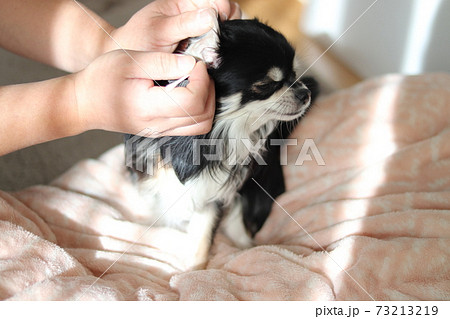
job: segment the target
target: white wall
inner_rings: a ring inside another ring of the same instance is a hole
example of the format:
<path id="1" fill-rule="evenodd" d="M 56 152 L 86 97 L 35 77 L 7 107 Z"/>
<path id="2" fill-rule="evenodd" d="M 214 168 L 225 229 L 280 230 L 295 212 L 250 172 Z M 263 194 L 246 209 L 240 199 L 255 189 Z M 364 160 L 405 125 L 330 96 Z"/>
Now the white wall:
<path id="1" fill-rule="evenodd" d="M 362 77 L 368 77 L 387 73 L 398 72 L 406 74 L 414 74 L 437 71 L 445 71 L 450 72 L 450 0 L 379 0 L 342 36 L 345 31 L 376 0 L 309 0 L 301 22 L 301 29 L 311 37 L 317 40 L 326 48 L 337 40 L 330 51 Z"/>

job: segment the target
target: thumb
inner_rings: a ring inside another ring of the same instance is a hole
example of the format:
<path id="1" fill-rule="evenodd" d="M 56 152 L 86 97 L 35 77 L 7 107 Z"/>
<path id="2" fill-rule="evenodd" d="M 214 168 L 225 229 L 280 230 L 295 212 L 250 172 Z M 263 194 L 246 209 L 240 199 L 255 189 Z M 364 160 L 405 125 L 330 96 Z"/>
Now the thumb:
<path id="1" fill-rule="evenodd" d="M 196 37 L 204 34 L 213 28 L 217 19 L 217 12 L 211 8 L 204 8 L 199 10 L 185 12 L 178 15 L 165 18 L 164 29 L 162 34 L 164 34 L 170 42 L 176 43 L 184 39 L 191 37 Z"/>
<path id="2" fill-rule="evenodd" d="M 153 53 L 134 51 L 135 52 L 128 51 L 133 58 L 135 63 L 133 63 L 131 72 L 134 78 L 149 78 L 153 80 L 164 80 L 177 79 L 187 75 L 192 71 L 195 66 L 196 62 L 195 58 L 189 56 L 158 52 Z"/>

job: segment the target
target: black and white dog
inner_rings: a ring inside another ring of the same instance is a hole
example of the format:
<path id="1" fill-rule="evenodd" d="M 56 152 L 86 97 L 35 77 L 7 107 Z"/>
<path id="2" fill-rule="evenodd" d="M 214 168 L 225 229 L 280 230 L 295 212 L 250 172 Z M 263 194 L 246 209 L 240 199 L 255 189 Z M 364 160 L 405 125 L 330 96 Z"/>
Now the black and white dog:
<path id="1" fill-rule="evenodd" d="M 198 136 L 147 138 L 130 135 L 125 138 L 134 142 L 130 165 L 135 167 L 144 160 L 146 165 L 137 170 L 147 170 L 150 165 L 152 169 L 151 175 L 138 173 L 137 184 L 158 224 L 171 226 L 188 233 L 197 245 L 188 264 L 192 267 L 199 267 L 206 261 L 213 234 L 222 215 L 225 233 L 239 246 L 251 246 L 251 239 L 262 226 L 272 207 L 272 200 L 266 193 L 274 198 L 284 192 L 284 181 L 279 158 L 280 152 L 279 146 L 270 145 L 270 140 L 286 138 L 301 116 L 305 114 L 317 92 L 317 83 L 310 77 L 296 82 L 299 75 L 294 50 L 282 34 L 256 20 L 233 20 L 219 23 L 218 30 L 208 39 L 192 39 L 183 45 L 182 51 L 202 59 L 208 63 L 210 76 L 214 79 L 217 99 L 214 123 L 210 133 Z"/>

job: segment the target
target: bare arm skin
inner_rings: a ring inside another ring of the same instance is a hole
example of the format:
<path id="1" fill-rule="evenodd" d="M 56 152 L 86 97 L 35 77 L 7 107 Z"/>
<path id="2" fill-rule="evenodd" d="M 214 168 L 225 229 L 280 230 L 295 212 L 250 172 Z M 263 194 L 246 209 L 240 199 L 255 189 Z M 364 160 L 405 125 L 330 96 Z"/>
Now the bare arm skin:
<path id="1" fill-rule="evenodd" d="M 122 50 L 112 51 L 118 47 L 73 0 L 0 0 L 0 46 L 21 55 L 74 73 L 64 77 L 40 82 L 0 87 L 0 155 L 38 143 L 79 134 L 88 130 L 97 129 L 136 134 L 147 128 L 165 135 L 196 135 L 210 131 L 214 114 L 215 97 L 214 86 L 207 73 L 206 66 L 190 57 L 182 57 L 171 53 L 179 41 L 187 37 L 201 35 L 210 29 L 217 10 L 227 17 L 240 17 L 239 8 L 224 0 L 217 0 L 212 9 L 210 0 L 158 0 L 151 3 L 135 14 L 123 27 L 115 29 L 94 13 L 85 8 L 91 16 L 125 48 L 158 53 L 129 51 L 136 63 Z M 155 85 L 152 79 L 175 79 L 190 74 L 190 84 L 185 88 L 176 88 L 169 92 Z"/>

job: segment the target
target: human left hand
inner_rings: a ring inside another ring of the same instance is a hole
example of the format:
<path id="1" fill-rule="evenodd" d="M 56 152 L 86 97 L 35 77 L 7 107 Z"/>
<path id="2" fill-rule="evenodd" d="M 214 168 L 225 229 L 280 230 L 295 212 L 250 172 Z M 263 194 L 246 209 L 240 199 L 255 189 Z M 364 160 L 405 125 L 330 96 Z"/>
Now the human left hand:
<path id="1" fill-rule="evenodd" d="M 227 0 L 157 0 L 152 2 L 133 15 L 125 25 L 116 29 L 110 30 L 110 34 L 122 48 L 141 51 L 173 52 L 181 40 L 191 37 L 199 36 L 209 31 L 213 26 L 218 13 L 221 20 L 232 19 L 236 19 L 241 17 L 241 12 L 239 6 L 234 2 Z M 102 51 L 107 52 L 111 50 L 119 49 L 113 40 L 107 39 L 103 47 Z"/>

